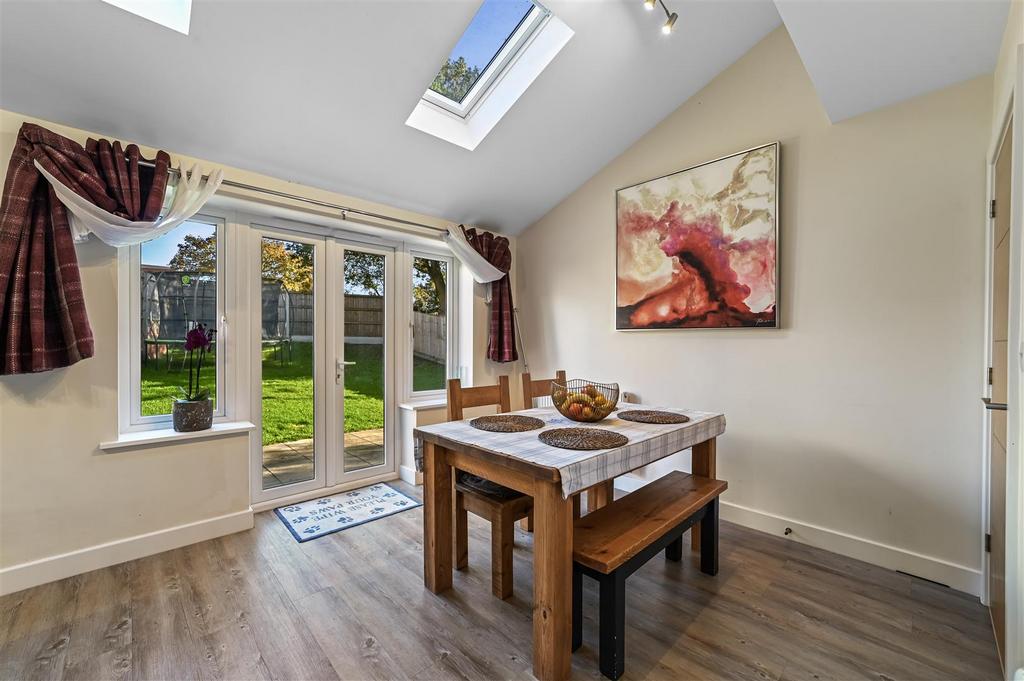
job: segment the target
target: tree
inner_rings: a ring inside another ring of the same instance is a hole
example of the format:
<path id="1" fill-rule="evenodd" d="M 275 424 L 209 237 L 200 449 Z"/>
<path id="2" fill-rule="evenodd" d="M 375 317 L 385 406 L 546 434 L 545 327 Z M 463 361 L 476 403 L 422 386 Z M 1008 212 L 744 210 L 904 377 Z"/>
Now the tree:
<path id="1" fill-rule="evenodd" d="M 312 293 L 313 277 L 313 247 L 306 244 L 273 240 L 265 240 L 262 245 L 262 279 L 279 281 L 287 291 L 295 293 Z"/>
<path id="2" fill-rule="evenodd" d="M 446 315 L 446 288 L 447 262 L 426 258 L 414 258 L 414 299 L 413 304 L 414 310 L 429 314 Z"/>
<path id="3" fill-rule="evenodd" d="M 211 235 L 207 237 L 203 237 L 193 234 L 186 234 L 183 242 L 178 244 L 177 251 L 168 264 L 170 268 L 178 271 L 194 273 L 216 273 L 216 235 Z"/>
<path id="4" fill-rule="evenodd" d="M 380 255 L 351 250 L 346 250 L 344 263 L 345 293 L 364 294 L 382 296 L 383 294 L 385 259 Z"/>
<path id="5" fill-rule="evenodd" d="M 448 59 L 446 63 L 442 66 L 431 85 L 430 89 L 459 103 L 473 86 L 481 73 L 478 67 L 469 67 L 464 58 L 460 56 L 457 60 Z"/>

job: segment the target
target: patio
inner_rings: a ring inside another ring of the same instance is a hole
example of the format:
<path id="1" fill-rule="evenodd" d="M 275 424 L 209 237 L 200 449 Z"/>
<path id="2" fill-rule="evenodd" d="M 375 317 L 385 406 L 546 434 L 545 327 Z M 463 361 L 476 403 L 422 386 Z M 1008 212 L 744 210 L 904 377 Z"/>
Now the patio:
<path id="1" fill-rule="evenodd" d="M 313 439 L 303 439 L 263 446 L 263 489 L 271 489 L 285 485 L 312 479 L 314 475 Z M 344 438 L 345 456 L 344 455 L 346 473 L 384 464 L 383 428 L 378 428 L 346 433 Z"/>

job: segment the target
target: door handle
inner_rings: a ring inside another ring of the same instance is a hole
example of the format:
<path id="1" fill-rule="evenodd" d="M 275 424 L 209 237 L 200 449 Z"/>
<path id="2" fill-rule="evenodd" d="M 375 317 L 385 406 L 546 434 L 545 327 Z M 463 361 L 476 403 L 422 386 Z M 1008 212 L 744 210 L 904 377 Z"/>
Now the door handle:
<path id="1" fill-rule="evenodd" d="M 981 399 L 985 406 L 986 410 L 997 411 L 1007 411 L 1007 403 L 1002 403 L 992 402 L 991 398 L 986 397 L 982 397 Z"/>
<path id="2" fill-rule="evenodd" d="M 346 366 L 352 366 L 357 363 L 353 361 L 336 360 L 336 383 L 341 384 L 344 371 Z"/>

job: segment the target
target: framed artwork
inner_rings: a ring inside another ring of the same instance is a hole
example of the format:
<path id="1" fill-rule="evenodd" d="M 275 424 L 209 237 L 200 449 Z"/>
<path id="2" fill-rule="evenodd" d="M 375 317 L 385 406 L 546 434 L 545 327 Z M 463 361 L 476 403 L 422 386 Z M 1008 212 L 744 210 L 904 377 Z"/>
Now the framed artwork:
<path id="1" fill-rule="evenodd" d="M 616 191 L 616 329 L 621 330 L 749 327 L 778 328 L 778 190 L 779 144 L 775 142 L 721 158 Z"/>

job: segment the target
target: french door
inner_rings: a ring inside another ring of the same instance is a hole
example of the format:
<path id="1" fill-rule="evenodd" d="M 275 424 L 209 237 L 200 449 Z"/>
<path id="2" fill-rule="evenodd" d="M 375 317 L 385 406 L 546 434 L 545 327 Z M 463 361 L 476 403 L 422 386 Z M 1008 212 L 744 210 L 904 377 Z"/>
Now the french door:
<path id="1" fill-rule="evenodd" d="M 259 436 L 251 438 L 252 498 L 255 503 L 395 474 L 393 423 L 394 405 L 393 248 L 317 235 L 290 223 L 285 226 L 253 225 L 251 257 L 254 273 L 251 279 L 252 334 L 254 339 L 252 369 L 252 412 Z"/>

